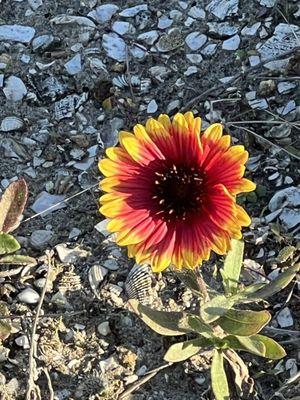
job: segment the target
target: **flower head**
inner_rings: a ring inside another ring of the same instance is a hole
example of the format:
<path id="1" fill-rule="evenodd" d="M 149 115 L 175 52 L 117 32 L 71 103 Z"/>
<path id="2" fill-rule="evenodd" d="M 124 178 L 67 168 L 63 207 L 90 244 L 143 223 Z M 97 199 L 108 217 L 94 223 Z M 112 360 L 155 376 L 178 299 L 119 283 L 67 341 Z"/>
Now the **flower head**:
<path id="1" fill-rule="evenodd" d="M 128 246 L 128 255 L 135 258 L 138 263 L 149 262 L 155 272 L 162 271 L 171 264 L 178 268 L 194 268 L 210 257 L 211 249 L 218 254 L 225 254 L 230 248 L 230 238 L 241 238 L 241 228 L 250 224 L 250 218 L 243 208 L 236 203 L 236 195 L 242 192 L 248 192 L 255 189 L 255 184 L 243 177 L 248 154 L 242 145 L 230 146 L 230 135 L 222 135 L 222 125 L 217 123 L 210 126 L 201 135 L 200 131 L 201 119 L 190 112 L 183 114 L 177 113 L 171 121 L 167 115 L 160 115 L 158 120 L 149 119 L 145 127 L 139 124 L 134 127 L 134 133 L 120 131 L 120 147 L 113 147 L 106 149 L 107 158 L 100 161 L 99 167 L 105 177 L 99 185 L 105 193 L 100 199 L 101 205 L 100 212 L 110 219 L 108 230 L 116 233 L 117 244 Z"/>

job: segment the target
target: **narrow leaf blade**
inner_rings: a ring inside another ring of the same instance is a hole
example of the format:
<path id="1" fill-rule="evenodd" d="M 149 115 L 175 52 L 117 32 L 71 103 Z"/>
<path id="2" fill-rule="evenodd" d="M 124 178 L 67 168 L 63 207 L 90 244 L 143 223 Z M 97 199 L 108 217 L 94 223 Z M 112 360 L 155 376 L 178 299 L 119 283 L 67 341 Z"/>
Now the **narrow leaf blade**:
<path id="1" fill-rule="evenodd" d="M 288 268 L 283 272 L 275 279 L 269 283 L 267 284 L 262 288 L 253 293 L 251 293 L 246 297 L 249 299 L 255 300 L 260 299 L 264 299 L 271 296 L 275 294 L 279 291 L 287 286 L 293 279 L 295 275 L 300 269 L 300 263 L 295 264 L 295 265 Z"/>
<path id="2" fill-rule="evenodd" d="M 270 313 L 267 311 L 262 311 L 238 310 L 232 309 L 227 311 L 225 315 L 218 320 L 218 323 L 224 331 L 230 334 L 242 336 L 249 336 L 253 335 L 257 333 L 270 321 L 271 317 Z"/>
<path id="3" fill-rule="evenodd" d="M 181 312 L 170 312 L 160 311 L 154 310 L 144 305 L 140 304 L 137 300 L 133 299 L 129 300 L 129 304 L 132 309 L 143 321 L 146 324 L 153 330 L 158 333 L 162 335 L 169 336 L 179 336 L 192 331 L 187 322 L 187 315 Z"/>
<path id="4" fill-rule="evenodd" d="M 180 362 L 186 360 L 195 355 L 204 347 L 208 346 L 212 343 L 208 339 L 202 338 L 199 338 L 191 340 L 177 343 L 170 346 L 164 357 L 164 360 L 170 362 Z"/>
<path id="5" fill-rule="evenodd" d="M 222 351 L 217 351 L 219 350 L 214 349 L 211 368 L 211 375 L 212 389 L 216 400 L 229 400 L 230 396 L 227 378 L 225 373 L 223 359 L 223 355 Z"/>
<path id="6" fill-rule="evenodd" d="M 0 204 L 0 231 L 8 233 L 14 230 L 19 226 L 21 219 L 26 203 L 28 196 L 28 188 L 25 180 L 22 178 L 17 181 L 12 183 L 11 183 L 4 193 L 1 199 Z"/>
<path id="7" fill-rule="evenodd" d="M 2 232 L 0 232 L 0 255 L 12 253 L 20 249 L 20 246 L 18 242 L 12 235 Z"/>
<path id="8" fill-rule="evenodd" d="M 4 264 L 21 265 L 36 265 L 37 263 L 36 259 L 33 258 L 25 255 L 10 255 L 0 258 L 0 264 Z"/>
<path id="9" fill-rule="evenodd" d="M 223 271 L 224 271 L 223 277 L 223 281 L 224 287 L 226 293 L 235 293 L 237 288 L 241 270 L 243 258 L 244 248 L 244 242 L 236 239 L 231 239 L 231 249 L 228 253 L 225 259 Z"/>

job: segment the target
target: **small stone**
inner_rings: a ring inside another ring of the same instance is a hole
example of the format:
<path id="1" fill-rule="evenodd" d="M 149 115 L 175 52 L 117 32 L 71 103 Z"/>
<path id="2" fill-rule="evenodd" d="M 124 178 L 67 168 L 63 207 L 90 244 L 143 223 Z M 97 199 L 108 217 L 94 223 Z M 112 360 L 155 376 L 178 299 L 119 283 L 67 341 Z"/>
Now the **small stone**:
<path id="1" fill-rule="evenodd" d="M 134 26 L 130 23 L 126 21 L 115 21 L 112 26 L 112 30 L 122 36 L 123 35 L 130 34 L 134 34 L 136 30 Z"/>
<path id="2" fill-rule="evenodd" d="M 277 1 L 278 0 L 255 0 L 259 2 L 261 6 L 264 6 L 269 8 L 274 7 Z"/>
<path id="3" fill-rule="evenodd" d="M 241 34 L 244 36 L 255 36 L 257 32 L 257 31 L 260 27 L 261 26 L 261 22 L 256 22 L 258 23 L 255 23 L 249 27 L 247 27 L 247 26 L 242 29 Z"/>
<path id="4" fill-rule="evenodd" d="M 230 37 L 238 33 L 239 29 L 239 26 L 230 24 L 231 23 L 225 22 L 208 22 L 207 24 L 209 28 L 209 33 L 214 37 L 218 39 L 222 39 Z"/>
<path id="5" fill-rule="evenodd" d="M 18 299 L 22 302 L 26 304 L 35 304 L 39 302 L 40 296 L 34 289 L 30 288 L 27 288 L 18 294 Z"/>
<path id="6" fill-rule="evenodd" d="M 102 38 L 102 44 L 104 49 L 109 57 L 117 61 L 121 62 L 125 61 L 126 57 L 126 44 L 123 39 L 118 36 L 118 35 L 114 33 L 110 33 L 108 34 L 104 34 Z"/>
<path id="7" fill-rule="evenodd" d="M 29 349 L 30 347 L 30 345 L 28 337 L 25 335 L 24 335 L 17 337 L 15 340 L 15 342 L 16 344 L 24 349 Z"/>
<path id="8" fill-rule="evenodd" d="M 180 30 L 176 28 L 169 30 L 168 33 L 161 36 L 156 45 L 158 51 L 163 52 L 168 52 L 174 50 L 179 47 L 182 46 L 183 42 L 182 38 L 182 34 Z"/>
<path id="9" fill-rule="evenodd" d="M 296 110 L 296 104 L 294 100 L 290 100 L 286 105 L 277 109 L 278 113 L 284 116 L 290 113 L 295 110 Z"/>
<path id="10" fill-rule="evenodd" d="M 97 330 L 99 334 L 103 336 L 107 336 L 110 332 L 111 334 L 110 325 L 109 327 L 109 322 L 106 321 L 101 323 L 97 326 Z"/>
<path id="11" fill-rule="evenodd" d="M 163 16 L 159 18 L 158 23 L 158 28 L 163 30 L 164 29 L 168 28 L 169 27 L 173 24 L 173 20 L 166 16 Z"/>
<path id="12" fill-rule="evenodd" d="M 171 71 L 170 69 L 165 66 L 157 65 L 156 66 L 150 67 L 149 70 L 150 73 L 153 78 L 156 79 L 161 82 L 164 82 L 165 78 L 166 78 L 170 75 Z"/>
<path id="13" fill-rule="evenodd" d="M 109 259 L 105 261 L 104 260 L 103 266 L 109 270 L 114 271 L 118 270 L 120 265 L 119 264 L 117 261 L 118 260 L 113 259 Z"/>
<path id="14" fill-rule="evenodd" d="M 57 251 L 60 261 L 67 264 L 71 264 L 77 262 L 79 259 L 87 257 L 89 253 L 85 250 L 76 245 L 76 247 L 72 249 L 68 248 L 65 244 L 60 244 L 54 247 Z"/>
<path id="15" fill-rule="evenodd" d="M 249 56 L 249 60 L 250 66 L 254 66 L 259 64 L 260 62 L 260 57 L 258 56 Z"/>
<path id="16" fill-rule="evenodd" d="M 26 44 L 30 42 L 33 38 L 35 34 L 35 29 L 31 27 L 27 26 L 17 25 L 0 25 L 0 42 L 3 41 L 7 41 L 18 42 Z"/>
<path id="17" fill-rule="evenodd" d="M 188 47 L 193 51 L 195 51 L 199 49 L 205 44 L 207 40 L 207 36 L 198 31 L 196 31 L 191 33 L 186 37 L 185 41 Z"/>
<path id="18" fill-rule="evenodd" d="M 266 100 L 267 99 L 253 99 L 255 100 L 251 100 L 248 102 L 251 108 L 254 109 L 268 109 L 269 106 Z"/>
<path id="19" fill-rule="evenodd" d="M 119 10 L 119 6 L 112 4 L 104 4 L 99 6 L 94 10 L 88 13 L 88 17 L 92 18 L 101 24 L 105 23 L 111 20 L 112 16 Z"/>
<path id="20" fill-rule="evenodd" d="M 27 89 L 25 85 L 21 79 L 15 76 L 10 76 L 6 81 L 5 79 L 5 83 L 3 91 L 7 100 L 14 102 L 21 101 L 23 98 L 27 93 Z"/>
<path id="21" fill-rule="evenodd" d="M 258 45 L 258 51 L 261 55 L 261 58 L 263 61 L 268 59 L 277 57 L 288 51 L 293 49 L 298 46 L 298 42 L 300 38 L 300 27 L 291 24 L 281 23 L 276 26 L 275 30 L 272 36 L 263 44 Z"/>
<path id="22" fill-rule="evenodd" d="M 41 0 L 28 0 L 28 2 L 29 6 L 33 9 L 32 10 L 36 11 L 39 7 L 43 5 L 43 1 Z"/>
<path id="23" fill-rule="evenodd" d="M 158 106 L 155 100 L 154 99 L 150 101 L 147 107 L 147 112 L 148 114 L 152 114 L 156 112 L 158 108 Z"/>
<path id="24" fill-rule="evenodd" d="M 138 40 L 142 41 L 147 44 L 149 45 L 153 45 L 157 39 L 158 39 L 159 35 L 158 31 L 154 30 L 140 34 L 137 38 Z"/>
<path id="25" fill-rule="evenodd" d="M 7 132 L 9 132 L 19 130 L 23 128 L 24 124 L 23 120 L 19 118 L 14 116 L 9 116 L 11 117 L 5 117 L 2 121 L 0 127 L 0 131 Z"/>
<path id="26" fill-rule="evenodd" d="M 240 38 L 238 34 L 237 34 L 232 37 L 224 41 L 222 45 L 222 49 L 224 50 L 233 51 L 238 49 L 240 44 Z"/>
<path id="27" fill-rule="evenodd" d="M 68 237 L 70 240 L 75 239 L 77 239 L 80 234 L 81 234 L 81 230 L 75 227 L 73 228 L 72 228 L 70 232 Z"/>
<path id="28" fill-rule="evenodd" d="M 279 324 L 281 328 L 285 328 L 293 326 L 294 323 L 292 315 L 290 309 L 287 307 L 285 307 L 279 312 L 276 318 L 278 323 Z"/>
<path id="29" fill-rule="evenodd" d="M 206 6 L 206 10 L 214 15 L 221 20 L 223 20 L 227 17 L 231 15 L 236 14 L 238 11 L 239 0 L 213 0 Z"/>
<path id="30" fill-rule="evenodd" d="M 32 42 L 32 48 L 34 52 L 38 52 L 42 53 L 43 52 L 52 44 L 54 40 L 54 36 L 51 34 L 45 34 L 47 35 L 42 35 L 35 38 Z"/>
<path id="31" fill-rule="evenodd" d="M 280 175 L 278 171 L 268 177 L 268 180 L 271 181 L 276 180 Z"/>
<path id="32" fill-rule="evenodd" d="M 299 210 L 286 207 L 283 210 L 279 216 L 279 219 L 283 227 L 287 230 L 288 230 L 295 228 L 299 223 L 300 225 L 300 214 Z"/>
<path id="33" fill-rule="evenodd" d="M 190 53 L 192 54 L 186 54 L 186 57 L 191 63 L 199 65 L 203 60 L 203 58 L 200 54 L 196 54 Z"/>
<path id="34" fill-rule="evenodd" d="M 297 87 L 297 83 L 289 81 L 283 81 L 279 83 L 278 82 L 277 89 L 280 94 L 284 94 L 288 93 Z"/>
<path id="35" fill-rule="evenodd" d="M 31 209 L 37 213 L 42 213 L 43 217 L 53 212 L 62 208 L 66 207 L 66 204 L 62 201 L 64 201 L 65 197 L 64 195 L 52 195 L 44 191 L 37 196 L 37 197 L 35 201 L 31 207 Z"/>
<path id="36" fill-rule="evenodd" d="M 42 249 L 46 248 L 47 246 L 51 241 L 53 237 L 53 232 L 48 230 L 35 230 L 31 235 L 30 239 L 30 243 L 33 247 L 34 248 L 39 250 Z"/>
<path id="37" fill-rule="evenodd" d="M 186 71 L 184 73 L 185 76 L 189 76 L 194 74 L 197 73 L 198 70 L 196 66 L 192 66 L 188 67 Z"/>
<path id="38" fill-rule="evenodd" d="M 205 11 L 203 9 L 196 6 L 192 6 L 187 14 L 193 18 L 198 19 L 205 19 L 206 15 Z"/>
<path id="39" fill-rule="evenodd" d="M 118 14 L 122 17 L 133 17 L 135 16 L 142 11 L 147 11 L 148 9 L 148 8 L 147 4 L 141 4 L 136 6 L 135 6 L 125 9 L 121 12 Z"/>
<path id="40" fill-rule="evenodd" d="M 81 62 L 81 56 L 80 54 L 76 54 L 75 56 L 66 63 L 64 65 L 69 75 L 74 75 L 80 72 L 82 67 Z"/>
<path id="41" fill-rule="evenodd" d="M 211 44 L 210 44 L 206 46 L 202 49 L 201 50 L 201 54 L 205 56 L 209 56 L 213 55 L 216 51 L 217 47 L 217 44 L 213 44 L 215 43 Z"/>

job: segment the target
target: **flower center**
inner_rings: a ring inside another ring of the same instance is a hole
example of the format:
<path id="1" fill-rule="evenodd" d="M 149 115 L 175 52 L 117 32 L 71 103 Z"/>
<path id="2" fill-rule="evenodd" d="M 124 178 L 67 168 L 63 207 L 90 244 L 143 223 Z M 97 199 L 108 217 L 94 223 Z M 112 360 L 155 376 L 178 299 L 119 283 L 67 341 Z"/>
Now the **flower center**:
<path id="1" fill-rule="evenodd" d="M 157 214 L 162 214 L 163 219 L 167 221 L 176 220 L 185 220 L 192 214 L 197 212 L 202 202 L 203 187 L 204 173 L 197 168 L 194 167 L 178 166 L 173 165 L 172 167 L 163 172 L 156 172 L 155 177 L 154 188 L 152 197 L 156 202 L 158 206 L 158 210 Z"/>

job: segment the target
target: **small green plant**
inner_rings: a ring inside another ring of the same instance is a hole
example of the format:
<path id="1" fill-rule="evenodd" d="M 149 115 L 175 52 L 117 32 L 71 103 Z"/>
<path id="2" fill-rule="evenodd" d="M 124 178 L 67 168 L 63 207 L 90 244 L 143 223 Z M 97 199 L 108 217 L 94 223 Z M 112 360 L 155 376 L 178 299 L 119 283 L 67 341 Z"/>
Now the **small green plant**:
<path id="1" fill-rule="evenodd" d="M 33 258 L 26 255 L 15 254 L 21 247 L 19 243 L 11 233 L 13 231 L 19 226 L 25 206 L 27 201 L 28 193 L 27 185 L 24 179 L 19 179 L 18 181 L 11 183 L 2 196 L 0 203 L 0 271 L 4 276 L 4 271 L 2 271 L 2 265 L 10 266 L 11 265 L 22 265 L 35 264 L 36 260 Z M 4 302 L 0 302 L 0 329 L 0 340 L 3 340 L 9 336 L 11 329 L 10 323 L 5 319 L 2 318 L 9 315 L 8 308 Z"/>
<path id="2" fill-rule="evenodd" d="M 225 370 L 224 359 L 233 370 L 237 389 L 241 396 L 245 390 L 250 394 L 253 390 L 253 381 L 249 376 L 247 366 L 235 351 L 244 351 L 259 356 L 275 360 L 286 356 L 285 350 L 274 340 L 259 333 L 272 318 L 267 310 L 257 311 L 237 308 L 241 305 L 255 303 L 273 295 L 288 285 L 300 268 L 299 263 L 292 266 L 279 275 L 276 279 L 268 283 L 254 284 L 243 288 L 239 282 L 240 274 L 242 265 L 244 245 L 242 241 L 232 240 L 232 249 L 225 258 L 223 267 L 220 271 L 222 278 L 224 293 L 217 293 L 206 285 L 201 275 L 196 275 L 192 270 L 187 274 L 180 274 L 183 281 L 200 299 L 199 313 L 157 311 L 132 299 L 128 302 L 133 311 L 154 331 L 164 336 L 179 336 L 186 335 L 190 336 L 187 340 L 171 345 L 164 356 L 165 360 L 172 363 L 184 361 L 204 350 L 212 350 L 211 377 L 212 388 L 216 400 L 230 400 L 230 391 Z"/>

